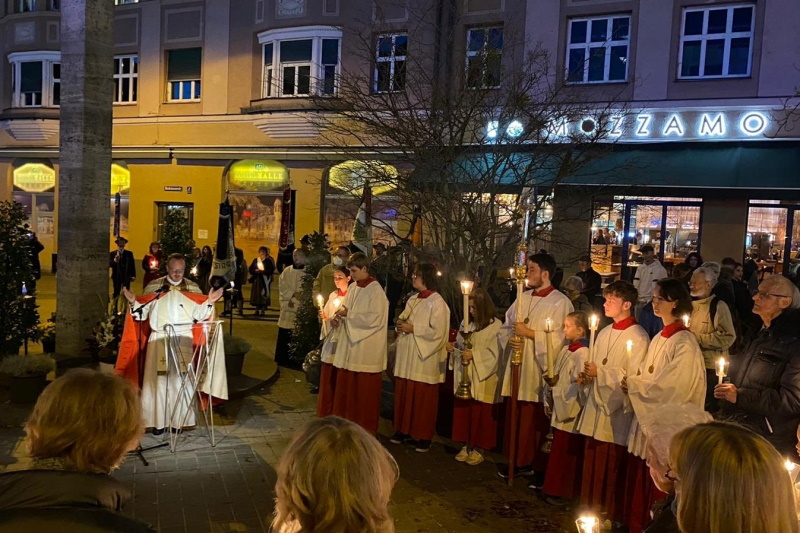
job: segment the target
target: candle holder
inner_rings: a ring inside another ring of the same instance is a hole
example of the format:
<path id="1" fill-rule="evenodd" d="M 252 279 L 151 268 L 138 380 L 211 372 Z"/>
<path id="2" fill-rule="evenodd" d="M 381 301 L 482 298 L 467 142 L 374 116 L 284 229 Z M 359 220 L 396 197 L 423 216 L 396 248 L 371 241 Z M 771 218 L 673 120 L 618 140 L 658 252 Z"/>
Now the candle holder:
<path id="1" fill-rule="evenodd" d="M 517 314 L 516 319 L 518 323 L 523 321 L 520 316 L 521 310 L 521 299 L 526 281 L 527 269 L 527 247 L 524 243 L 520 243 L 517 248 L 517 260 L 516 273 L 517 295 L 516 308 Z M 512 351 L 511 364 L 518 367 L 522 364 L 524 348 L 523 344 L 525 339 L 515 334 L 514 338 L 520 347 Z"/>
<path id="2" fill-rule="evenodd" d="M 471 391 L 471 380 L 469 376 L 469 371 L 470 361 L 464 361 L 462 358 L 461 362 L 462 366 L 462 372 L 458 387 L 455 393 L 455 398 L 463 400 L 468 400 L 473 399 Z M 463 345 L 464 349 L 471 349 L 472 347 L 470 340 L 472 332 L 466 332 L 462 331 L 461 335 L 463 339 Z"/>
<path id="3" fill-rule="evenodd" d="M 576 521 L 576 525 L 578 533 L 600 533 L 600 520 L 596 516 L 590 515 L 580 516 Z"/>

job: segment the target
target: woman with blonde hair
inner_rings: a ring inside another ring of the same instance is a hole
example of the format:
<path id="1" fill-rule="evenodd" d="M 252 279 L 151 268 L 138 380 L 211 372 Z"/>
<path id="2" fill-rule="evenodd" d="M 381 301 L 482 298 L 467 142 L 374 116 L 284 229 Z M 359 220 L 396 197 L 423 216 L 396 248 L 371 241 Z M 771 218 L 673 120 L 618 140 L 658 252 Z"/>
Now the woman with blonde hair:
<path id="1" fill-rule="evenodd" d="M 726 422 L 709 422 L 683 430 L 673 438 L 670 448 L 670 460 L 672 467 L 666 476 L 675 482 L 677 497 L 677 515 L 679 528 L 684 533 L 798 533 L 798 524 L 792 483 L 784 465 L 784 460 L 777 451 L 767 440 L 746 428 Z"/>
<path id="2" fill-rule="evenodd" d="M 126 453 L 137 447 L 143 431 L 141 404 L 137 392 L 123 378 L 86 369 L 74 369 L 50 384 L 41 395 L 25 425 L 29 454 L 34 459 L 33 470 L 0 473 L 0 531 L 35 533 L 53 530 L 55 523 L 60 529 L 74 533 L 103 531 L 136 533 L 155 531 L 146 524 L 117 512 L 131 499 L 131 491 L 108 474 L 120 465 Z"/>
<path id="3" fill-rule="evenodd" d="M 376 439 L 360 426 L 342 418 L 331 416 L 310 421 L 296 433 L 279 463 L 276 487 L 276 514 L 273 524 L 274 532 L 283 533 L 392 533 L 394 529 L 393 521 L 387 509 L 392 489 L 398 478 L 399 472 L 393 457 Z"/>

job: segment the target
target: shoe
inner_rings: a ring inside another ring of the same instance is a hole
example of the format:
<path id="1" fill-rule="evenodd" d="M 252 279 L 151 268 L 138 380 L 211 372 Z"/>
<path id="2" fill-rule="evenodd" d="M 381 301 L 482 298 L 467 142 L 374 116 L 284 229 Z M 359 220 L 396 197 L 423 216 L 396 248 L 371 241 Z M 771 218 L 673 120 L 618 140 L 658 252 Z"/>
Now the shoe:
<path id="1" fill-rule="evenodd" d="M 459 462 L 466 462 L 470 454 L 466 446 L 464 446 L 459 453 L 455 456 L 455 460 Z"/>
<path id="2" fill-rule="evenodd" d="M 152 434 L 156 436 L 162 435 L 165 431 L 165 429 L 163 428 L 155 428 L 152 430 Z"/>
<path id="3" fill-rule="evenodd" d="M 400 445 L 398 444 L 403 444 L 405 442 L 409 439 L 409 435 L 400 432 L 396 432 L 389 440 L 390 443 Z"/>
<path id="4" fill-rule="evenodd" d="M 570 502 L 571 501 L 565 498 L 555 497 L 546 497 L 545 502 L 549 505 L 556 507 L 565 507 L 569 505 Z"/>
<path id="5" fill-rule="evenodd" d="M 480 452 L 476 450 L 472 450 L 469 454 L 468 458 L 465 462 L 466 464 L 471 466 L 475 466 L 481 463 L 485 460 L 484 456 Z"/>
<path id="6" fill-rule="evenodd" d="M 544 485 L 544 479 L 545 477 L 544 472 L 534 472 L 530 478 L 530 481 L 527 487 L 532 490 L 541 490 Z"/>
<path id="7" fill-rule="evenodd" d="M 515 477 L 520 476 L 529 476 L 533 474 L 533 469 L 529 466 L 525 467 L 517 467 L 514 472 Z M 507 480 L 509 469 L 507 464 L 498 464 L 498 475 L 502 478 Z"/>
<path id="8" fill-rule="evenodd" d="M 431 447 L 432 441 L 430 440 L 417 440 L 415 446 L 415 451 L 421 453 L 425 453 L 429 452 Z"/>

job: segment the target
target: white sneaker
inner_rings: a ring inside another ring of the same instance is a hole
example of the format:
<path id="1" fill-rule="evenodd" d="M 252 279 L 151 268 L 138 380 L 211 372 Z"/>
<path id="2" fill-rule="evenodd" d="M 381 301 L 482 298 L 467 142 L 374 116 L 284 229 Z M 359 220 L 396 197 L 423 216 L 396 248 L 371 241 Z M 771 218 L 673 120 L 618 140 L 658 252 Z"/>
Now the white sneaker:
<path id="1" fill-rule="evenodd" d="M 476 450 L 472 450 L 469 455 L 465 462 L 467 464 L 473 466 L 477 465 L 481 463 L 485 460 L 482 454 Z"/>
<path id="2" fill-rule="evenodd" d="M 455 456 L 455 460 L 459 462 L 466 462 L 469 456 L 469 453 L 466 446 L 464 446 L 459 453 Z"/>

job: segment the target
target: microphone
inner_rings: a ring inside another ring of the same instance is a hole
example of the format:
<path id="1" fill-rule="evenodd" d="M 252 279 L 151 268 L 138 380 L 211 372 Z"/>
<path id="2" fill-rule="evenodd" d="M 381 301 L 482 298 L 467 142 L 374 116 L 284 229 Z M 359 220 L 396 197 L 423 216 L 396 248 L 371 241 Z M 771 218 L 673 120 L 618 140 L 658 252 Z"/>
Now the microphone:
<path id="1" fill-rule="evenodd" d="M 199 321 L 200 320 L 196 319 L 187 311 L 182 303 L 179 304 L 179 305 L 186 315 L 192 320 L 193 324 L 197 324 Z"/>
<path id="2" fill-rule="evenodd" d="M 158 289 L 153 293 L 157 295 L 160 294 L 167 292 L 170 290 L 168 286 L 162 286 L 162 287 Z"/>

